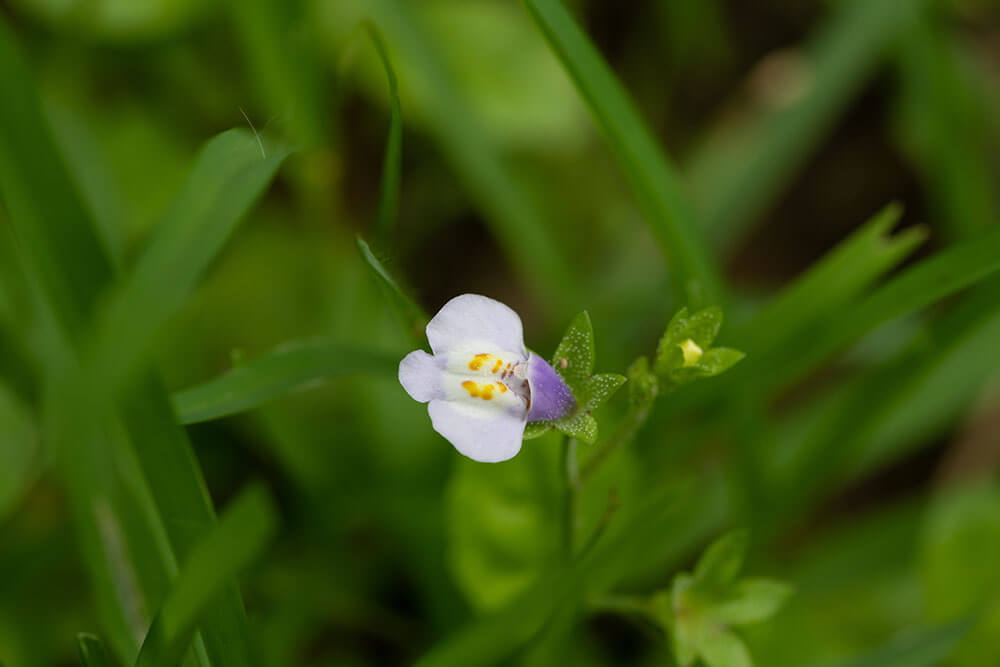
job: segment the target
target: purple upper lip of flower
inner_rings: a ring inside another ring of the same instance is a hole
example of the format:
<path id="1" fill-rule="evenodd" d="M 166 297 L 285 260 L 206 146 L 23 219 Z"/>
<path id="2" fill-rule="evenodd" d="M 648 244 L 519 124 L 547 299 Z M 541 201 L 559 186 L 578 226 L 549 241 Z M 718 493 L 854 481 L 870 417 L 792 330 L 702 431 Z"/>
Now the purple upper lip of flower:
<path id="1" fill-rule="evenodd" d="M 452 298 L 428 323 L 426 331 L 433 354 L 418 350 L 410 353 L 399 364 L 399 381 L 414 400 L 427 403 L 433 427 L 463 454 L 477 461 L 491 462 L 507 460 L 519 452 L 526 422 L 556 420 L 568 414 L 576 405 L 572 393 L 555 370 L 543 359 L 525 348 L 521 320 L 514 311 L 502 303 L 481 295 L 467 294 Z"/>

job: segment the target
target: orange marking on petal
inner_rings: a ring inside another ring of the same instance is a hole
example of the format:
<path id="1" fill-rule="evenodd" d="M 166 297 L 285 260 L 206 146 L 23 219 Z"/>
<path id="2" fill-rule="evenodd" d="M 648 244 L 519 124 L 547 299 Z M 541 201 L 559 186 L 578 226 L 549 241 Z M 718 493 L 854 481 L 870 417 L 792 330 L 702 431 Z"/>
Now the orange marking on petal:
<path id="1" fill-rule="evenodd" d="M 474 355 L 474 356 L 467 366 L 472 370 L 480 370 L 484 361 L 489 359 L 491 355 L 483 353 Z"/>
<path id="2" fill-rule="evenodd" d="M 497 359 L 493 368 L 492 371 L 493 374 L 496 374 L 502 365 L 503 363 L 502 359 Z"/>
<path id="3" fill-rule="evenodd" d="M 491 395 L 495 388 L 494 384 L 489 384 L 482 387 L 482 392 L 480 397 L 484 400 L 491 400 L 493 396 Z"/>
<path id="4" fill-rule="evenodd" d="M 468 391 L 471 397 L 479 397 L 479 386 L 477 383 L 470 381 L 463 381 L 461 386 L 467 391 Z"/>
<path id="5" fill-rule="evenodd" d="M 498 386 L 499 391 L 502 393 L 507 393 L 508 389 L 505 384 L 500 383 Z"/>

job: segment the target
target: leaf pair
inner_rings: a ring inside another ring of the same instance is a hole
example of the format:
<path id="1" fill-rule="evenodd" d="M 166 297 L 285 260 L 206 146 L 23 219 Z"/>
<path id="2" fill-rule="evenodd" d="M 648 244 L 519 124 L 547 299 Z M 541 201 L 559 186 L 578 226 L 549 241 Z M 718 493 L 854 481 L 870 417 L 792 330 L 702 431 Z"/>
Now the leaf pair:
<path id="1" fill-rule="evenodd" d="M 750 667 L 752 663 L 748 650 L 740 638 L 730 630 L 731 626 L 751 624 L 765 620 L 774 615 L 792 593 L 792 588 L 784 582 L 763 578 L 738 578 L 748 544 L 747 531 L 735 531 L 724 536 L 711 545 L 697 563 L 694 573 L 680 573 L 675 577 L 671 589 L 658 593 L 652 600 L 654 615 L 671 634 L 675 656 L 680 667 L 690 666 L 698 656 L 709 667 Z"/>
<path id="2" fill-rule="evenodd" d="M 617 374 L 593 374 L 595 356 L 593 327 L 588 313 L 584 311 L 574 318 L 557 348 L 551 362 L 553 367 L 573 393 L 577 405 L 575 410 L 562 419 L 530 423 L 525 430 L 524 439 L 537 437 L 553 429 L 587 443 L 596 442 L 599 427 L 591 412 L 608 400 L 627 381 L 624 376 Z"/>
<path id="3" fill-rule="evenodd" d="M 730 368 L 745 356 L 743 352 L 733 349 L 711 347 L 720 330 L 723 320 L 722 310 L 717 307 L 711 307 L 691 314 L 684 307 L 674 315 L 658 345 L 654 367 L 655 373 L 675 385 L 686 384 L 698 378 L 718 375 Z"/>

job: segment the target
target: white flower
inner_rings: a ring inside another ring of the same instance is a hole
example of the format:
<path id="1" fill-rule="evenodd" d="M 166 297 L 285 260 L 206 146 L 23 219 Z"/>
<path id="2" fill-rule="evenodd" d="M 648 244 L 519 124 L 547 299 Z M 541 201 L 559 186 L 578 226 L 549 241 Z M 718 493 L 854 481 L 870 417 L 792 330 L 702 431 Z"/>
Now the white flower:
<path id="1" fill-rule="evenodd" d="M 399 381 L 413 399 L 427 403 L 433 427 L 467 457 L 482 462 L 497 462 L 512 458 L 520 449 L 526 422 L 560 419 L 576 405 L 572 393 L 552 367 L 544 360 L 525 348 L 521 320 L 514 311 L 502 303 L 481 295 L 465 294 L 452 299 L 427 323 L 426 332 L 433 354 L 418 350 L 407 355 L 399 365 Z"/>

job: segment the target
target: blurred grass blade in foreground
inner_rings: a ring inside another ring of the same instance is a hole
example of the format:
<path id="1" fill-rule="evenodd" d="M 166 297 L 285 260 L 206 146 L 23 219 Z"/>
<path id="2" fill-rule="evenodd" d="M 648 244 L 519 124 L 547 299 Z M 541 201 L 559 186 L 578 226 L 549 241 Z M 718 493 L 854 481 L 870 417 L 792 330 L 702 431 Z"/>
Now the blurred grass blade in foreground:
<path id="1" fill-rule="evenodd" d="M 941 664 L 950 655 L 971 625 L 968 620 L 961 620 L 950 624 L 915 632 L 891 641 L 882 647 L 865 656 L 826 667 L 934 667 Z"/>
<path id="2" fill-rule="evenodd" d="M 636 193 L 639 204 L 674 272 L 679 291 L 695 309 L 709 305 L 718 305 L 725 299 L 723 281 L 703 237 L 703 233 L 694 217 L 680 180 L 642 120 L 623 87 L 595 47 L 558 0 L 523 0 L 524 5 L 576 84 L 602 129 L 614 154 Z"/>
<path id="3" fill-rule="evenodd" d="M 269 494 L 263 486 L 251 486 L 232 502 L 220 518 L 216 526 L 192 550 L 159 610 L 144 641 L 136 663 L 136 667 L 170 667 L 179 663 L 195 632 L 199 619 L 206 611 L 210 602 L 246 568 L 262 554 L 277 530 L 277 511 Z"/>
<path id="4" fill-rule="evenodd" d="M 173 403 L 181 422 L 186 424 L 205 421 L 238 413 L 255 407 L 285 394 L 314 386 L 327 378 L 350 373 L 368 373 L 390 377 L 396 376 L 398 362 L 396 356 L 350 345 L 321 340 L 286 343 L 269 354 L 239 366 L 217 378 L 173 395 Z"/>

